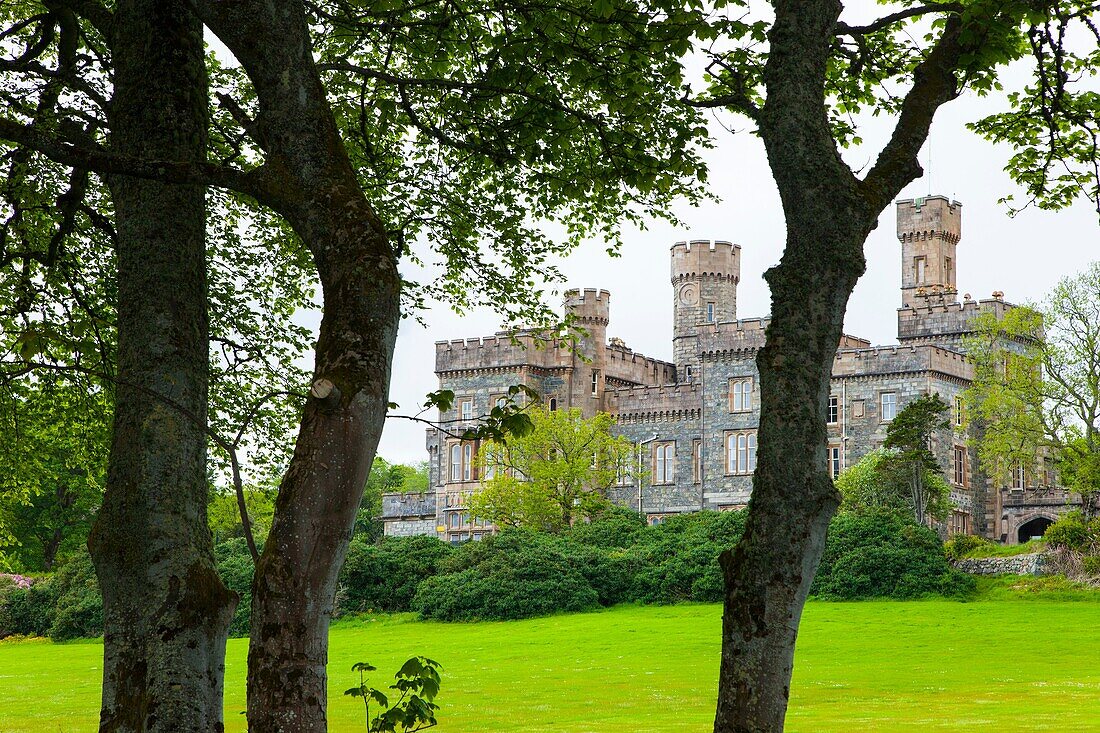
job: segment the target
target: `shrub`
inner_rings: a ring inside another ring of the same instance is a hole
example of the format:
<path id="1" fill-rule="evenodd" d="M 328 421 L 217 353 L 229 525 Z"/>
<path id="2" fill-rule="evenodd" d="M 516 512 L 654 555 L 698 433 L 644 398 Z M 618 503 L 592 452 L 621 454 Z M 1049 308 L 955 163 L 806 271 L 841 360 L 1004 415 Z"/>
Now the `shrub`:
<path id="1" fill-rule="evenodd" d="M 723 580 L 718 558 L 723 551 L 733 547 L 744 532 L 745 512 L 704 512 L 672 516 L 661 524 L 649 529 L 631 550 L 635 558 L 636 573 L 630 599 L 646 603 L 673 603 L 681 601 L 715 602 L 722 599 Z"/>
<path id="2" fill-rule="evenodd" d="M 1095 577 L 1100 576 L 1100 556 L 1089 556 L 1082 558 L 1081 567 L 1082 573 L 1088 576 Z"/>
<path id="3" fill-rule="evenodd" d="M 943 546 L 935 532 L 898 513 L 878 511 L 839 513 L 831 524 L 822 560 L 811 591 L 824 598 L 843 600 L 882 597 L 907 599 L 936 594 L 963 595 L 973 592 L 974 580 L 948 566 Z"/>
<path id="4" fill-rule="evenodd" d="M 454 553 L 454 548 L 438 539 L 427 536 L 387 537 L 375 545 L 357 538 L 351 542 L 346 560 L 340 576 L 344 611 L 358 611 L 371 610 L 392 612 L 410 610 L 412 600 L 421 581 L 437 573 L 442 562 Z"/>
<path id="5" fill-rule="evenodd" d="M 100 636 L 103 632 L 103 600 L 90 556 L 85 552 L 76 555 L 64 565 L 49 581 L 54 601 L 47 615 L 50 625 L 47 634 L 56 641 Z"/>
<path id="6" fill-rule="evenodd" d="M 450 572 L 428 578 L 421 583 L 411 606 L 424 617 L 451 621 L 480 619 L 489 620 L 518 619 L 560 612 L 587 610 L 598 606 L 600 598 L 583 574 L 555 545 L 554 540 L 538 537 L 533 533 L 512 531 L 464 546 L 450 565 Z"/>
<path id="7" fill-rule="evenodd" d="M 1087 550 L 1092 540 L 1090 527 L 1079 512 L 1071 512 L 1063 517 L 1047 528 L 1043 538 L 1051 548 L 1063 548 L 1080 552 Z"/>
<path id="8" fill-rule="evenodd" d="M 959 534 L 954 536 L 944 543 L 944 552 L 946 557 L 950 560 L 958 560 L 980 552 L 985 549 L 995 544 L 981 537 L 974 535 Z"/>
<path id="9" fill-rule="evenodd" d="M 244 538 L 231 538 L 215 545 L 214 550 L 217 571 L 225 586 L 239 595 L 239 601 L 229 628 L 230 636 L 238 637 L 248 635 L 250 627 L 251 595 L 255 566 Z"/>
<path id="10" fill-rule="evenodd" d="M 76 555 L 54 574 L 27 587 L 20 587 L 10 583 L 0 587 L 0 638 L 11 635 L 48 636 L 59 641 L 77 638 L 98 636 L 102 633 L 103 619 L 103 603 L 91 560 L 86 552 Z"/>
<path id="11" fill-rule="evenodd" d="M 605 549 L 625 549 L 636 543 L 647 530 L 644 515 L 628 509 L 612 506 L 600 514 L 591 522 L 577 524 L 564 535 L 573 542 Z"/>
<path id="12" fill-rule="evenodd" d="M 49 614 L 54 602 L 54 597 L 49 583 L 44 580 L 24 589 L 8 582 L 0 587 L 0 638 L 14 635 L 37 636 L 47 636 L 50 627 Z"/>

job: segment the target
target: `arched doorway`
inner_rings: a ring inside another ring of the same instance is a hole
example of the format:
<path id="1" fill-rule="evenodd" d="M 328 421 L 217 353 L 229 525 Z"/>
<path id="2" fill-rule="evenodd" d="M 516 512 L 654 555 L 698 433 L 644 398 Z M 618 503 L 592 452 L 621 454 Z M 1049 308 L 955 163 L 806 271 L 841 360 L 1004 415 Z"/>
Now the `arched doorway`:
<path id="1" fill-rule="evenodd" d="M 1041 537 L 1045 532 L 1047 528 L 1053 524 L 1053 520 L 1043 516 L 1038 516 L 1020 525 L 1018 529 L 1018 543 L 1025 543 L 1031 539 Z"/>

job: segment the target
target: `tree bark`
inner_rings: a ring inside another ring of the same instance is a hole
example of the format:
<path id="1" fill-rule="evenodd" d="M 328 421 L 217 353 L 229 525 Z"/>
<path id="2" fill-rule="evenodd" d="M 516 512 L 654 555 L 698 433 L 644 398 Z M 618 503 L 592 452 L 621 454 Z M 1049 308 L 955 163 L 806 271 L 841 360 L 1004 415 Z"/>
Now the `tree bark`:
<path id="1" fill-rule="evenodd" d="M 757 121 L 781 198 L 788 231 L 782 261 L 765 274 L 772 295 L 772 313 L 765 346 L 756 357 L 762 385 L 758 462 L 745 533 L 736 547 L 721 556 L 725 585 L 721 667 L 715 733 L 779 732 L 784 728 L 799 620 L 824 548 L 827 527 L 841 500 L 826 467 L 827 415 L 831 372 L 849 296 L 866 266 L 862 248 L 881 211 L 921 170 L 916 158 L 937 107 L 958 95 L 952 65 L 959 55 L 957 20 L 949 20 L 942 39 L 916 71 L 914 88 L 907 97 L 892 138 L 863 182 L 855 177 L 839 155 L 826 115 L 825 76 L 834 29 L 842 7 L 837 0 L 775 0 L 776 18 L 769 35 L 770 52 L 764 74 L 766 101 Z"/>
<path id="2" fill-rule="evenodd" d="M 173 185 L 113 175 L 108 180 L 115 208 L 118 249 L 118 386 L 106 491 L 89 543 L 104 598 L 105 626 L 101 731 L 222 731 L 224 653 L 228 628 L 237 600 L 217 577 L 206 515 L 207 479 L 205 462 L 208 364 L 204 188 L 193 185 Z M 121 154 L 154 159 L 200 161 L 205 157 L 207 104 L 202 26 L 179 0 L 121 0 L 117 5 L 110 39 L 114 64 L 114 92 L 110 113 L 112 149 Z"/>
<path id="3" fill-rule="evenodd" d="M 396 255 L 379 220 L 364 197 L 338 131 L 315 66 L 305 12 L 300 2 L 273 3 L 253 2 L 219 3 L 195 0 L 199 14 L 246 68 L 260 103 L 254 127 L 271 175 L 278 179 L 274 204 L 311 250 L 325 297 L 316 355 L 314 385 L 326 380 L 333 387 L 309 396 L 291 463 L 281 484 L 272 525 L 254 580 L 248 680 L 249 729 L 260 733 L 327 730 L 327 645 L 338 572 L 343 562 L 387 410 L 391 361 L 400 315 L 400 283 Z"/>

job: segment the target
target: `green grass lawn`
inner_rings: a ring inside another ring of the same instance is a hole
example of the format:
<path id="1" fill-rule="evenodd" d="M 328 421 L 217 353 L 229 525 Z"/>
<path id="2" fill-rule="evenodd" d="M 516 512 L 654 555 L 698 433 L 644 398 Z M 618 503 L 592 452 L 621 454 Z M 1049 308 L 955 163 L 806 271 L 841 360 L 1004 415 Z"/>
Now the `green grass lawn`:
<path id="1" fill-rule="evenodd" d="M 1023 599 L 1013 596 L 1005 600 L 835 603 L 812 602 L 806 607 L 799 644 L 787 730 L 806 732 L 963 730 L 976 731 L 1100 731 L 1100 603 L 1077 600 Z M 406 616 L 345 620 L 332 630 L 330 706 L 331 731 L 362 731 L 361 709 L 341 691 L 359 682 L 350 665 L 364 659 L 380 667 L 374 682 L 380 688 L 406 657 L 424 653 L 444 665 L 439 731 L 456 733 L 479 731 L 708 731 L 712 720 L 719 647 L 720 608 L 712 604 L 666 607 L 619 607 L 608 611 L 505 623 L 449 624 L 417 622 Z M 0 732 L 41 733 L 95 730 L 102 647 L 99 643 L 0 642 Z M 226 730 L 243 731 L 245 640 L 230 640 L 227 668 Z"/>

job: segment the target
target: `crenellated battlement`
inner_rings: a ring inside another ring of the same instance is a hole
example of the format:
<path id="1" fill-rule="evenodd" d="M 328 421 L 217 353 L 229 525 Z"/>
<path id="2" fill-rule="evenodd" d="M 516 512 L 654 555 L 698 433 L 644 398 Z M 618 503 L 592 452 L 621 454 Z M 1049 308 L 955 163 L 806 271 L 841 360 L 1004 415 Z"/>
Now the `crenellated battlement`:
<path id="1" fill-rule="evenodd" d="M 672 266 L 672 279 L 674 284 L 684 280 L 702 277 L 710 277 L 728 281 L 739 282 L 741 246 L 727 241 L 715 240 L 693 240 L 675 243 L 671 248 Z"/>
<path id="2" fill-rule="evenodd" d="M 530 332 L 515 333 L 503 331 L 492 336 L 476 337 L 436 342 L 435 372 L 440 372 L 522 365 L 553 366 L 558 360 L 557 354 L 561 349 L 551 345 L 540 347 L 534 334 Z"/>
<path id="3" fill-rule="evenodd" d="M 661 384 L 675 381 L 676 369 L 674 364 L 647 356 L 628 347 L 618 339 L 611 339 L 605 348 L 604 366 L 609 379 L 615 379 L 642 384 Z"/>
<path id="4" fill-rule="evenodd" d="M 931 239 L 942 239 L 953 244 L 961 240 L 961 214 L 962 204 L 940 194 L 912 199 L 904 199 L 897 201 L 897 236 L 901 242 L 912 242 Z"/>
<path id="5" fill-rule="evenodd" d="M 695 407 L 701 403 L 701 387 L 698 383 L 678 384 L 641 386 L 608 390 L 606 394 L 609 411 L 620 416 L 641 413 L 671 413 Z"/>
<path id="6" fill-rule="evenodd" d="M 973 376 L 973 366 L 962 353 L 933 345 L 923 344 L 838 350 L 832 369 L 832 377 L 863 377 L 918 372 L 936 372 L 961 379 L 970 380 Z"/>
<path id="7" fill-rule="evenodd" d="M 609 323 L 610 301 L 610 292 L 604 289 L 587 288 L 583 289 L 569 289 L 564 294 L 564 307 L 567 313 L 571 313 L 580 324 L 597 324 L 605 326 Z"/>
<path id="8" fill-rule="evenodd" d="M 926 339 L 932 337 L 956 337 L 971 332 L 973 320 L 981 313 L 992 313 L 998 319 L 1003 318 L 1006 312 L 1015 307 L 1012 303 L 1006 302 L 1000 293 L 995 297 L 978 301 L 970 299 L 968 295 L 962 302 L 946 300 L 946 294 L 927 293 L 913 298 L 913 303 L 898 310 L 898 341 L 903 342 L 914 339 Z"/>

